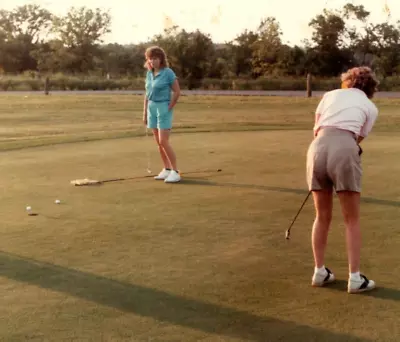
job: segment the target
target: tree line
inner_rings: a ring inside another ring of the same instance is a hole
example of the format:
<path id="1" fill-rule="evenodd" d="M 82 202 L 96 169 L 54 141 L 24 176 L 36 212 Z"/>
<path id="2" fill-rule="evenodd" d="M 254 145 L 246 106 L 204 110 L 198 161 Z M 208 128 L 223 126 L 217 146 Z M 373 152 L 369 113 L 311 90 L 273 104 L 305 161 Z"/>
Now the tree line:
<path id="1" fill-rule="evenodd" d="M 371 23 L 370 12 L 362 5 L 355 5 L 348 3 L 343 8 L 335 10 L 326 9 L 310 20 L 309 25 L 312 30 L 312 37 L 302 41 L 302 45 L 291 46 L 283 42 L 280 24 L 275 17 L 264 17 L 255 30 L 246 30 L 224 44 L 215 44 L 209 35 L 198 30 L 190 32 L 177 26 L 165 30 L 148 41 L 137 44 L 123 45 L 115 43 L 105 44 L 102 39 L 110 30 L 112 18 L 108 11 L 84 7 L 72 8 L 64 16 L 57 16 L 39 5 L 29 5 L 19 6 L 11 10 L 0 10 L 0 74 L 17 74 L 30 72 L 44 74 L 90 75 L 107 76 L 112 78 L 131 77 L 144 77 L 144 51 L 149 45 L 156 44 L 162 46 L 167 52 L 171 66 L 180 78 L 184 80 L 191 89 L 197 87 L 206 79 L 241 79 L 256 80 L 261 78 L 303 77 L 308 73 L 322 77 L 335 77 L 349 67 L 360 65 L 369 65 L 382 77 L 396 76 L 400 71 L 400 21 L 394 22 Z"/>

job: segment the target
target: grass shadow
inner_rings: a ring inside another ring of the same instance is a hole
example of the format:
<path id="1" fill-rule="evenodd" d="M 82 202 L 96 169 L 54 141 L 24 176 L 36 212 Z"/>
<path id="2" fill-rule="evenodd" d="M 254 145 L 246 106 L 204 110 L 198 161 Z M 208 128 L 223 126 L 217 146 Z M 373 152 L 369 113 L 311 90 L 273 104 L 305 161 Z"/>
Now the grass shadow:
<path id="1" fill-rule="evenodd" d="M 398 289 L 388 288 L 377 285 L 376 289 L 367 292 L 356 294 L 358 296 L 362 296 L 375 298 L 380 299 L 395 301 L 400 301 L 400 290 Z M 336 280 L 335 282 L 326 286 L 327 289 L 330 289 L 340 291 L 340 292 L 347 291 L 347 281 L 345 280 Z"/>
<path id="2" fill-rule="evenodd" d="M 309 193 L 306 190 L 280 187 L 268 186 L 249 184 L 242 184 L 223 182 L 216 182 L 207 180 L 203 180 L 192 178 L 183 178 L 179 184 L 202 185 L 206 186 L 227 187 L 237 188 L 252 189 L 259 190 L 274 191 L 290 193 L 301 194 L 305 194 Z"/>
<path id="3" fill-rule="evenodd" d="M 157 174 L 149 172 L 151 173 L 149 174 L 139 176 L 114 178 L 107 178 L 98 180 L 91 182 L 85 182 L 82 184 L 76 184 L 73 186 L 80 187 L 97 187 L 109 183 L 121 182 L 137 180 L 154 179 Z M 207 174 L 215 173 L 214 177 L 215 176 L 221 175 L 221 169 L 204 169 L 206 170 L 189 171 L 185 172 L 185 175 L 190 174 Z M 206 179 L 203 177 L 195 177 L 190 179 L 195 180 L 199 180 Z M 226 173 L 223 175 L 231 175 L 230 173 Z M 76 181 L 80 179 L 76 179 L 72 181 Z"/>
<path id="4" fill-rule="evenodd" d="M 9 279 L 51 290 L 60 292 L 130 313 L 159 320 L 171 324 L 202 331 L 211 334 L 215 334 L 253 341 L 332 341 L 364 342 L 369 340 L 360 338 L 343 333 L 337 333 L 292 322 L 254 314 L 249 312 L 181 296 L 156 289 L 122 282 L 95 275 L 50 264 L 0 251 L 0 276 Z"/>
<path id="5" fill-rule="evenodd" d="M 301 189 L 289 188 L 270 186 L 259 185 L 247 184 L 242 184 L 223 182 L 215 182 L 206 180 L 188 179 L 182 179 L 181 184 L 199 185 L 208 186 L 239 188 L 260 190 L 281 192 L 288 193 L 296 194 L 307 195 L 308 191 Z M 361 197 L 361 202 L 369 204 L 375 204 L 385 206 L 400 207 L 400 201 L 388 200 L 381 199 L 369 197 Z"/>

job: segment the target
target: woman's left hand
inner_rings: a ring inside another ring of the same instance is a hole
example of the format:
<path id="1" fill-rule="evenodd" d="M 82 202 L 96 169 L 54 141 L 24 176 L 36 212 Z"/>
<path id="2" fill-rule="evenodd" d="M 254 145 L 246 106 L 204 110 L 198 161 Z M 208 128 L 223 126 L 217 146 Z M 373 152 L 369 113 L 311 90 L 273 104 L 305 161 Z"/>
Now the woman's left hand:
<path id="1" fill-rule="evenodd" d="M 358 146 L 359 150 L 359 154 L 358 152 L 359 156 L 361 156 L 363 152 L 363 150 L 359 144 Z"/>
<path id="2" fill-rule="evenodd" d="M 173 96 L 170 102 L 168 109 L 169 111 L 173 109 L 178 100 L 180 96 L 180 88 L 179 83 L 177 79 L 175 79 L 175 80 L 171 87 L 173 92 Z"/>

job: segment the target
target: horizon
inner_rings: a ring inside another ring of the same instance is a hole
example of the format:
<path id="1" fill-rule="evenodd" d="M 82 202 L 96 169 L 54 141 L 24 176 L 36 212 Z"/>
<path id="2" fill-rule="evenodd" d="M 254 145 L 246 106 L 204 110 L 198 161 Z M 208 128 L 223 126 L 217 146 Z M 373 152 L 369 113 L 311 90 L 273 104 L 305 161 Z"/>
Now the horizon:
<path id="1" fill-rule="evenodd" d="M 66 0 L 62 2 L 39 0 L 32 1 L 20 0 L 13 0 L 12 4 L 0 5 L 0 9 L 11 10 L 19 6 L 27 4 L 36 4 L 47 9 L 56 15 L 64 15 L 72 7 L 77 7 L 100 8 L 111 13 L 112 22 L 110 27 L 111 31 L 103 37 L 103 44 L 116 43 L 123 45 L 144 43 L 155 35 L 162 33 L 164 29 L 176 25 L 188 31 L 198 30 L 210 35 L 214 43 L 222 44 L 233 39 L 245 30 L 255 30 L 262 19 L 272 15 L 279 22 L 282 33 L 282 43 L 290 45 L 302 45 L 302 40 L 311 38 L 312 29 L 307 25 L 314 17 L 322 12 L 324 8 L 333 9 L 340 9 L 348 2 L 358 5 L 363 4 L 366 10 L 370 12 L 370 21 L 375 23 L 386 22 L 394 23 L 400 20 L 400 2 L 396 3 L 392 0 L 367 0 L 363 1 L 323 0 L 308 0 L 307 14 L 300 17 L 297 13 L 304 11 L 304 3 L 293 0 L 283 0 L 271 6 L 272 0 L 261 2 L 254 0 L 246 1 L 253 4 L 252 6 L 242 6 L 226 0 L 204 0 L 200 3 L 189 3 L 182 0 L 174 0 L 174 8 L 170 3 L 160 0 L 153 0 L 152 4 L 158 8 L 156 13 L 152 13 L 148 8 L 148 4 L 141 2 L 135 4 L 127 3 L 123 0 L 114 0 L 112 7 L 107 0 Z M 392 15 L 389 19 L 384 11 L 386 3 Z M 286 9 L 290 7 L 290 14 Z M 137 11 L 141 15 L 134 15 Z"/>

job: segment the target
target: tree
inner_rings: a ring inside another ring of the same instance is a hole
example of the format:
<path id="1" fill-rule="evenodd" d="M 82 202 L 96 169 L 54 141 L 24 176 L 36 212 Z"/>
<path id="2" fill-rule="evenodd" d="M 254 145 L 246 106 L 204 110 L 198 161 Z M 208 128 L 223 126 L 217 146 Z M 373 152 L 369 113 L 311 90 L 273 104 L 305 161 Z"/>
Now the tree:
<path id="1" fill-rule="evenodd" d="M 16 8 L 12 11 L 0 10 L 0 45 L 1 51 L 0 62 L 4 69 L 10 72 L 21 72 L 25 70 L 33 70 L 37 68 L 37 63 L 31 53 L 36 50 L 41 42 L 46 38 L 51 24 L 52 14 L 38 5 L 24 5 Z"/>
<path id="2" fill-rule="evenodd" d="M 231 42 L 228 45 L 231 51 L 231 61 L 233 72 L 236 77 L 250 75 L 252 74 L 252 68 L 254 44 L 256 43 L 259 37 L 258 34 L 252 31 L 245 30 L 244 32 L 240 34 Z"/>
<path id="3" fill-rule="evenodd" d="M 143 66 L 145 49 L 150 45 L 157 44 L 164 48 L 168 55 L 170 64 L 180 78 L 191 88 L 199 87 L 204 78 L 254 78 L 268 76 L 304 76 L 308 71 L 317 76 L 336 76 L 348 68 L 357 65 L 369 65 L 381 76 L 391 76 L 400 72 L 400 21 L 396 23 L 391 22 L 371 23 L 370 12 L 362 5 L 347 3 L 340 10 L 324 10 L 310 20 L 309 25 L 313 31 L 311 40 L 305 40 L 298 46 L 291 46 L 282 42 L 282 33 L 279 22 L 273 16 L 262 19 L 255 30 L 245 30 L 237 35 L 232 41 L 221 44 L 214 44 L 209 35 L 199 31 L 188 31 L 168 22 L 168 28 L 148 41 L 139 44 L 123 45 L 114 43 L 104 44 L 104 36 L 110 31 L 111 17 L 107 11 L 82 7 L 77 8 L 73 7 L 65 15 L 58 17 L 38 5 L 24 5 L 11 10 L 0 10 L 0 71 L 8 73 L 19 73 L 31 70 L 54 73 L 59 72 L 82 74 L 92 73 L 115 76 L 143 76 L 145 72 Z"/>
<path id="4" fill-rule="evenodd" d="M 373 66 L 384 76 L 391 76 L 398 71 L 400 63 L 400 20 L 397 27 L 388 23 L 383 23 L 372 26 L 369 32 L 372 37 L 372 41 L 376 58 L 373 62 Z"/>
<path id="5" fill-rule="evenodd" d="M 189 89 L 197 87 L 201 84 L 202 79 L 207 76 L 211 66 L 211 62 L 215 54 L 215 48 L 210 36 L 205 34 L 198 30 L 191 32 L 187 32 L 186 30 L 182 30 L 177 26 L 164 30 L 164 35 L 158 35 L 153 38 L 152 43 L 161 46 L 166 52 L 171 65 L 176 71 L 179 77 L 181 77 L 187 81 Z"/>
<path id="6" fill-rule="evenodd" d="M 282 46 L 281 37 L 282 33 L 280 27 L 280 25 L 274 17 L 269 17 L 262 20 L 257 30 L 258 39 L 252 44 L 253 53 L 252 54 L 252 60 L 253 74 L 259 76 L 273 73 L 277 63 L 280 50 Z"/>
<path id="7" fill-rule="evenodd" d="M 398 71 L 398 66 L 400 63 L 400 51 L 399 47 L 400 41 L 400 29 L 399 22 L 397 27 L 392 24 L 386 23 L 373 24 L 369 22 L 370 12 L 366 11 L 363 5 L 357 6 L 350 4 L 346 4 L 343 9 L 344 17 L 348 20 L 354 20 L 361 24 L 361 29 L 358 30 L 354 27 L 347 28 L 348 36 L 348 46 L 354 53 L 354 60 L 357 65 L 368 65 L 372 67 L 384 76 L 391 75 Z"/>
<path id="8" fill-rule="evenodd" d="M 309 26 L 313 28 L 312 41 L 313 45 L 308 49 L 307 62 L 308 67 L 323 76 L 335 76 L 353 64 L 349 55 L 349 51 L 345 49 L 345 40 L 346 26 L 342 14 L 339 12 L 334 12 L 324 9 L 323 13 L 318 15 L 310 21 Z"/>
<path id="9" fill-rule="evenodd" d="M 0 10 L 0 30 L 5 36 L 8 41 L 23 36 L 27 41 L 29 40 L 32 44 L 36 44 L 43 40 L 47 35 L 51 26 L 53 16 L 49 11 L 37 5 L 24 5 L 16 8 L 12 11 Z"/>
<path id="10" fill-rule="evenodd" d="M 372 58 L 375 49 L 373 46 L 372 38 L 368 20 L 371 12 L 366 11 L 363 5 L 355 6 L 354 4 L 348 3 L 343 8 L 343 18 L 347 20 L 345 35 L 346 46 L 353 52 L 353 61 L 355 65 L 367 65 L 371 66 Z M 349 21 L 352 21 L 362 27 L 358 29 L 355 25 L 350 26 Z"/>
<path id="11" fill-rule="evenodd" d="M 214 44 L 214 52 L 212 56 L 210 56 L 210 65 L 209 70 L 207 76 L 209 78 L 215 78 L 219 79 L 233 76 L 233 55 L 231 47 L 229 44 Z"/>
<path id="12" fill-rule="evenodd" d="M 100 53 L 98 57 L 100 61 L 97 67 L 102 70 L 104 74 L 108 74 L 118 76 L 142 76 L 145 70 L 143 66 L 144 62 L 144 57 L 145 45 L 143 44 L 125 46 L 118 44 L 107 44 L 107 45 L 100 47 Z"/>
<path id="13" fill-rule="evenodd" d="M 69 53 L 76 57 L 71 59 L 67 69 L 73 72 L 85 72 L 94 68 L 95 57 L 98 52 L 98 44 L 102 43 L 102 39 L 105 34 L 110 32 L 111 18 L 109 12 L 104 12 L 98 8 L 94 10 L 83 7 L 77 8 L 73 7 L 65 16 L 56 18 L 53 23 L 53 30 L 57 35 L 60 40 L 67 49 Z"/>
<path id="14" fill-rule="evenodd" d="M 300 76 L 305 74 L 306 64 L 306 50 L 298 46 L 291 47 L 287 45 L 283 45 L 279 51 L 278 62 L 278 67 L 282 74 L 294 76 Z"/>

